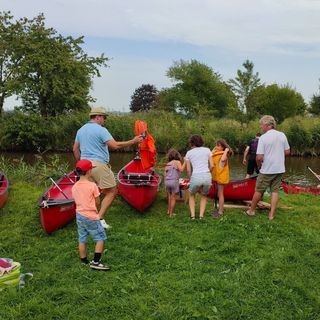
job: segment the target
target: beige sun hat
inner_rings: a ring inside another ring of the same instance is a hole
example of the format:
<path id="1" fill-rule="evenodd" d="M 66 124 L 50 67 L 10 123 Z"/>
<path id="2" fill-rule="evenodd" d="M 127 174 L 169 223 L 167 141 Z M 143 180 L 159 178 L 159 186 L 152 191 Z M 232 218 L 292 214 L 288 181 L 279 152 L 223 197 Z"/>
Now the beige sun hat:
<path id="1" fill-rule="evenodd" d="M 105 108 L 103 107 L 92 107 L 91 112 L 90 110 L 89 116 L 98 115 L 106 116 L 108 115 Z"/>

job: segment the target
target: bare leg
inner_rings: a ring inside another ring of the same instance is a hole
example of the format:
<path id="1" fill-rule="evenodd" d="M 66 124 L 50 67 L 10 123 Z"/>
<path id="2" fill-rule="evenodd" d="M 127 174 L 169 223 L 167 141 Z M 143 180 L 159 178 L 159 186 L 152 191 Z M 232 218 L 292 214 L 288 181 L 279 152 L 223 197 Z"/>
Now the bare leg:
<path id="1" fill-rule="evenodd" d="M 105 195 L 102 201 L 101 202 L 101 206 L 99 212 L 99 214 L 100 218 L 104 218 L 104 216 L 106 212 L 112 203 L 118 191 L 116 187 L 112 188 L 102 189 L 101 192 Z"/>
<path id="2" fill-rule="evenodd" d="M 200 218 L 201 220 L 204 216 L 205 211 L 207 202 L 207 197 L 206 195 L 202 195 L 201 193 L 200 204 Z"/>
<path id="3" fill-rule="evenodd" d="M 190 215 L 193 220 L 195 217 L 195 194 L 194 194 L 190 192 L 189 197 L 189 201 Z"/>
<path id="4" fill-rule="evenodd" d="M 167 198 L 168 204 L 167 215 L 170 215 L 170 208 L 171 200 L 171 196 L 169 192 L 167 192 Z"/>
<path id="5" fill-rule="evenodd" d="M 271 199 L 271 208 L 269 214 L 269 220 L 270 220 L 274 219 L 277 206 L 278 202 L 279 196 L 278 192 L 272 192 Z"/>
<path id="6" fill-rule="evenodd" d="M 104 241 L 100 241 L 96 243 L 95 248 L 95 253 L 102 253 L 104 248 Z"/>
<path id="7" fill-rule="evenodd" d="M 79 251 L 80 259 L 87 257 L 87 244 L 85 243 L 79 243 Z"/>
<path id="8" fill-rule="evenodd" d="M 173 217 L 175 207 L 176 203 L 176 197 L 175 193 L 170 193 L 170 217 Z"/>
<path id="9" fill-rule="evenodd" d="M 253 196 L 250 208 L 247 212 L 247 215 L 252 216 L 256 215 L 255 214 L 255 212 L 257 205 L 257 204 L 261 199 L 263 195 L 263 193 L 255 191 L 254 196 Z"/>
<path id="10" fill-rule="evenodd" d="M 223 214 L 224 210 L 224 185 L 217 184 L 218 188 L 219 205 L 219 214 Z"/>

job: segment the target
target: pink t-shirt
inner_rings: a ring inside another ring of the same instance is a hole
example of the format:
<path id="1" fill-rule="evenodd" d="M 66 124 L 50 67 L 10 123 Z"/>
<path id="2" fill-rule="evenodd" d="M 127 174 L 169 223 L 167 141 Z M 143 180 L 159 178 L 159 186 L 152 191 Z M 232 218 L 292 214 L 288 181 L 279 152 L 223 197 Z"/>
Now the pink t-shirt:
<path id="1" fill-rule="evenodd" d="M 99 196 L 100 194 L 99 190 L 96 184 L 92 182 L 87 180 L 82 180 L 84 181 L 79 180 L 72 188 L 72 195 L 75 201 L 76 205 L 76 212 L 92 220 L 99 220 L 98 212 L 96 206 L 95 198 Z"/>

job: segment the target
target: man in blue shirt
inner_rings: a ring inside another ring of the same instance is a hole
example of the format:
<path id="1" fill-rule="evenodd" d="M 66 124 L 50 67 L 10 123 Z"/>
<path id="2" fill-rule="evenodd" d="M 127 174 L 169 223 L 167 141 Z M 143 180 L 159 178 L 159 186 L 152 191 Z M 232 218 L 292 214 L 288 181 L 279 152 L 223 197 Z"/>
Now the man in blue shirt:
<path id="1" fill-rule="evenodd" d="M 142 141 L 142 136 L 136 136 L 132 139 L 127 141 L 116 141 L 105 127 L 103 127 L 107 116 L 106 110 L 101 107 L 96 107 L 91 109 L 90 115 L 90 121 L 81 127 L 77 132 L 73 148 L 74 156 L 77 162 L 81 159 L 86 159 L 91 160 L 94 168 L 92 170 L 91 176 L 101 190 L 101 192 L 105 194 L 105 196 L 101 203 L 99 214 L 100 219 L 104 218 L 105 213 L 109 208 L 117 193 L 116 182 L 108 160 L 110 160 L 109 149 L 115 150 L 131 146 Z"/>

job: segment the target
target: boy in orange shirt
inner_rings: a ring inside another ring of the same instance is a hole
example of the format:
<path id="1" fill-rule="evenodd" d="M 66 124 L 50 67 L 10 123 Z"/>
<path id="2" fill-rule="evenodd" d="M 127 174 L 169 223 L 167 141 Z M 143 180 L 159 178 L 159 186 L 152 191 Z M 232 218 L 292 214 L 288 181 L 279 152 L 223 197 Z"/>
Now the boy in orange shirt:
<path id="1" fill-rule="evenodd" d="M 72 188 L 72 193 L 76 206 L 76 217 L 78 229 L 79 247 L 79 252 L 82 263 L 89 265 L 91 269 L 107 271 L 105 270 L 110 270 L 109 266 L 101 262 L 101 257 L 104 247 L 104 242 L 107 238 L 103 225 L 104 220 L 98 214 L 97 208 L 100 204 L 100 193 L 97 185 L 89 180 L 93 166 L 90 160 L 82 159 L 76 163 L 76 172 L 80 177 L 79 181 L 76 182 Z M 94 258 L 90 263 L 87 257 L 87 240 L 89 233 L 95 242 L 96 242 Z"/>

